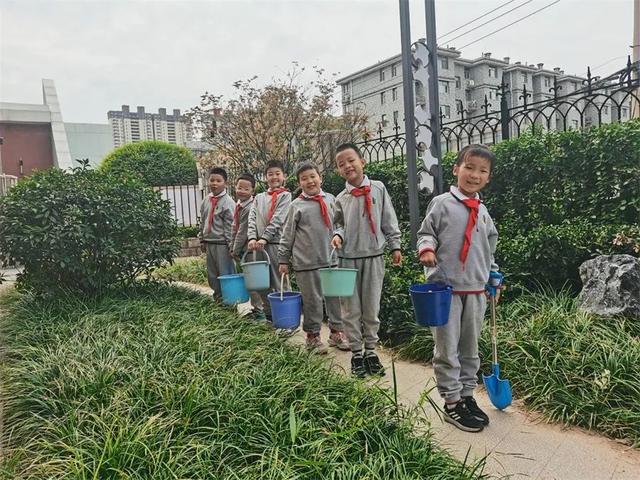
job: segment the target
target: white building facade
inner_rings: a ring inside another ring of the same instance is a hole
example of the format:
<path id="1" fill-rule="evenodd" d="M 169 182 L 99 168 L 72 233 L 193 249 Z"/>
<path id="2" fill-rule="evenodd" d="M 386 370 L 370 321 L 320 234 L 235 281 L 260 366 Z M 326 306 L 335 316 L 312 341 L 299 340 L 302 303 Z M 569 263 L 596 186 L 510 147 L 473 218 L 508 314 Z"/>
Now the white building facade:
<path id="1" fill-rule="evenodd" d="M 180 109 L 174 109 L 172 114 L 167 114 L 166 108 L 160 108 L 157 114 L 146 113 L 144 106 L 138 106 L 135 112 L 131 111 L 128 105 L 123 105 L 121 111 L 108 111 L 107 116 L 112 132 L 114 146 L 117 147 L 125 144 L 148 140 L 156 140 L 184 146 L 190 138 L 188 123 L 185 117 L 180 114 Z"/>

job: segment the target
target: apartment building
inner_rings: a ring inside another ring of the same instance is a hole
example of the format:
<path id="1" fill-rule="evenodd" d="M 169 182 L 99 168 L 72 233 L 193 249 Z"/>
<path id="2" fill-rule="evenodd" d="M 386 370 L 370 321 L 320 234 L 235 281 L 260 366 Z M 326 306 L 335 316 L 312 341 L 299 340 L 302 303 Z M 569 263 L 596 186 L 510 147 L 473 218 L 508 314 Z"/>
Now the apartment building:
<path id="1" fill-rule="evenodd" d="M 111 111 L 107 112 L 108 121 L 111 127 L 113 138 L 113 143 L 115 147 L 126 144 L 147 140 L 157 140 L 184 146 L 191 139 L 190 130 L 186 118 L 182 116 L 179 109 L 174 109 L 172 114 L 167 114 L 166 108 L 160 108 L 157 114 L 146 113 L 144 106 L 138 106 L 136 111 L 131 111 L 128 105 L 122 105 L 122 109 L 118 111 Z"/>

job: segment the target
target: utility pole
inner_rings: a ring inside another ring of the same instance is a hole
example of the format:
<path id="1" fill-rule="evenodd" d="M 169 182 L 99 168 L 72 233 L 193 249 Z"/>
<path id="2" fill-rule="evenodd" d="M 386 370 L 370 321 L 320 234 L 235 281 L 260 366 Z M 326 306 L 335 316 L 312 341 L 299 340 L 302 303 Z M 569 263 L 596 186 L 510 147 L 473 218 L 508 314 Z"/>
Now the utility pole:
<path id="1" fill-rule="evenodd" d="M 441 125 L 439 101 L 438 55 L 437 46 L 435 0 L 425 0 L 426 39 L 426 43 L 429 54 L 429 58 L 428 71 L 429 75 L 428 94 L 428 102 L 430 110 L 430 124 L 432 135 L 432 141 L 430 147 L 430 152 L 434 160 L 437 160 L 435 183 L 434 196 L 443 193 L 442 155 L 441 150 Z"/>
<path id="2" fill-rule="evenodd" d="M 420 222 L 419 216 L 418 183 L 416 156 L 417 154 L 415 132 L 415 108 L 413 74 L 410 26 L 410 19 L 409 0 L 399 0 L 401 36 L 404 112 L 406 147 L 406 155 L 410 222 L 411 242 L 412 248 L 416 248 L 418 226 Z"/>
<path id="3" fill-rule="evenodd" d="M 640 60 L 640 0 L 634 0 L 634 9 L 633 18 L 634 24 L 632 48 L 632 55 L 633 61 L 637 68 L 638 63 Z M 631 118 L 640 118 L 640 103 L 636 100 L 632 98 Z M 640 88 L 635 90 L 636 96 L 640 97 Z M 636 72 L 636 78 L 640 78 L 640 72 Z"/>

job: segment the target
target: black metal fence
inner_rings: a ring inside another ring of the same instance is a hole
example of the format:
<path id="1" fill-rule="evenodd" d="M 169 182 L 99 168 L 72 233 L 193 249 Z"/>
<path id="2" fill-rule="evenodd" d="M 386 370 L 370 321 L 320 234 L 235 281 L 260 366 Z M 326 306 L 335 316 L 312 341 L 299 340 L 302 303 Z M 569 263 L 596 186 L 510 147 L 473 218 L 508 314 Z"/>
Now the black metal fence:
<path id="1" fill-rule="evenodd" d="M 571 92 L 562 92 L 564 86 L 558 84 L 557 75 L 547 93 L 535 93 L 546 98 L 531 102 L 532 94 L 524 84 L 522 88 L 511 87 L 504 81 L 495 89 L 496 97 L 500 99 L 500 108 L 494 110 L 486 95 L 480 109 L 483 113 L 469 117 L 467 110 L 459 105 L 456 120 L 447 121 L 441 110 L 441 137 L 443 153 L 458 150 L 470 143 L 494 144 L 504 140 L 517 137 L 533 128 L 550 131 L 566 131 L 572 129 L 581 129 L 630 120 L 632 104 L 640 105 L 640 62 L 632 63 L 629 57 L 626 66 L 605 78 L 593 77 L 589 67 L 587 77 L 580 87 Z M 358 145 L 367 161 L 386 161 L 403 162 L 405 153 L 405 134 L 396 123 L 393 128 L 394 134 L 384 136 L 382 125 L 374 135 L 368 133 Z"/>

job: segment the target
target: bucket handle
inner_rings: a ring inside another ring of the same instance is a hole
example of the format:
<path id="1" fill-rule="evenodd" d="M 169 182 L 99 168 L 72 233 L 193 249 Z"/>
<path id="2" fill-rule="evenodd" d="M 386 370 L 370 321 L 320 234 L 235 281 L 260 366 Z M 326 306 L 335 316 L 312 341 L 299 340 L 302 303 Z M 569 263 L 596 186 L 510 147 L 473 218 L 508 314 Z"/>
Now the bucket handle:
<path id="1" fill-rule="evenodd" d="M 447 274 L 447 272 L 443 265 L 441 263 L 437 263 L 436 267 L 425 267 L 426 272 L 425 277 L 429 276 L 428 272 L 429 270 L 436 271 L 436 269 L 440 269 L 444 277 L 445 283 L 445 285 L 452 285 Z"/>
<path id="2" fill-rule="evenodd" d="M 280 296 L 280 300 L 283 301 L 284 285 L 284 280 L 286 277 L 288 285 L 288 290 L 286 291 L 290 292 L 291 290 L 291 285 L 290 278 L 288 274 L 282 273 L 281 276 L 281 281 Z"/>
<path id="3" fill-rule="evenodd" d="M 330 265 L 332 262 L 331 261 L 333 257 L 336 252 L 336 249 L 337 248 L 333 247 L 330 253 L 329 257 L 329 261 Z M 334 266 L 336 267 L 331 267 L 331 265 L 329 266 L 332 268 L 339 268 L 339 263 L 338 263 Z"/>
<path id="4" fill-rule="evenodd" d="M 246 250 L 242 257 L 241 262 L 241 266 L 244 262 L 245 264 L 245 259 L 247 255 L 249 252 L 249 250 Z M 266 255 L 267 259 L 267 263 L 270 264 L 270 258 L 265 248 L 261 251 Z M 253 260 L 255 263 L 257 256 L 257 250 L 253 250 Z"/>

